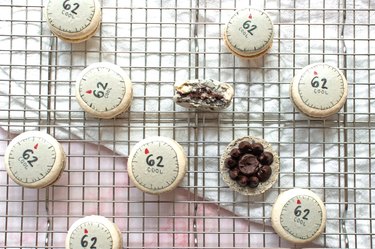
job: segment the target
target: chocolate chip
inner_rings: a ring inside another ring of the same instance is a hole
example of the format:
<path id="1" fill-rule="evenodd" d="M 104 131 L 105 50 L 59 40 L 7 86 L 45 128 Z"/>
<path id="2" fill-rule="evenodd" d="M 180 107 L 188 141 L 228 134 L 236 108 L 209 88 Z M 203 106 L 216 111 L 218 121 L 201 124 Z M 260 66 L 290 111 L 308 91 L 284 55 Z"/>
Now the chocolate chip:
<path id="1" fill-rule="evenodd" d="M 273 162 L 273 154 L 270 152 L 263 152 L 259 157 L 259 162 L 263 165 L 271 165 Z"/>
<path id="2" fill-rule="evenodd" d="M 260 143 L 256 143 L 252 144 L 252 153 L 257 156 L 261 154 L 262 152 L 263 154 L 264 149 L 262 144 Z"/>
<path id="3" fill-rule="evenodd" d="M 238 181 L 237 181 L 239 185 L 243 187 L 247 186 L 249 182 L 249 178 L 247 176 L 241 175 L 238 177 Z"/>
<path id="4" fill-rule="evenodd" d="M 235 148 L 231 150 L 230 155 L 233 159 L 239 159 L 241 157 L 241 153 L 239 149 Z"/>
<path id="5" fill-rule="evenodd" d="M 237 166 L 237 161 L 230 157 L 229 157 L 225 160 L 225 164 L 227 168 L 232 169 Z"/>
<path id="6" fill-rule="evenodd" d="M 256 176 L 252 176 L 248 178 L 248 186 L 251 188 L 256 188 L 259 184 L 259 180 Z"/>
<path id="7" fill-rule="evenodd" d="M 251 154 L 245 154 L 240 160 L 238 164 L 241 172 L 246 175 L 253 175 L 257 172 L 259 164 L 259 162 L 257 159 L 257 157 Z"/>
<path id="8" fill-rule="evenodd" d="M 229 171 L 229 175 L 232 180 L 236 180 L 238 177 L 240 173 L 240 172 L 238 168 L 234 168 Z"/>
<path id="9" fill-rule="evenodd" d="M 241 141 L 243 142 L 240 142 L 238 146 L 239 150 L 243 153 L 247 153 L 251 151 L 251 145 L 250 143 L 246 141 Z"/>
<path id="10" fill-rule="evenodd" d="M 266 165 L 262 167 L 261 167 L 258 172 L 257 175 L 260 182 L 264 182 L 268 180 L 270 177 L 272 173 L 272 168 L 270 166 Z"/>

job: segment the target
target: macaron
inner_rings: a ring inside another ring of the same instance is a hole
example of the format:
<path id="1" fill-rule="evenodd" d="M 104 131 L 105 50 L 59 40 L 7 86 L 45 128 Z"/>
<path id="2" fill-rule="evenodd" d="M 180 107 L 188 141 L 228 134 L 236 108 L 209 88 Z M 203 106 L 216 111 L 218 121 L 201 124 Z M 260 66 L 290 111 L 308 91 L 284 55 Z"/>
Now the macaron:
<path id="1" fill-rule="evenodd" d="M 232 102 L 234 91 L 233 87 L 230 84 L 211 79 L 195 79 L 191 80 L 176 82 L 174 86 L 177 93 L 174 96 L 174 101 L 179 105 L 187 108 L 191 108 L 204 111 L 218 111 L 229 107 Z"/>
<path id="2" fill-rule="evenodd" d="M 300 244 L 310 242 L 317 238 L 324 230 L 327 218 L 325 206 L 320 197 L 310 190 L 295 188 L 296 189 L 291 189 L 280 194 L 272 207 L 271 218 L 272 225 L 279 236 L 288 241 L 293 243 Z"/>
<path id="3" fill-rule="evenodd" d="M 224 43 L 230 52 L 236 56 L 246 59 L 254 58 L 265 54 L 272 46 L 274 33 L 273 28 L 273 23 L 269 15 L 265 11 L 255 8 L 250 7 L 242 9 L 236 11 L 225 26 L 223 35 Z"/>
<path id="4" fill-rule="evenodd" d="M 290 84 L 290 98 L 295 107 L 302 113 L 310 118 L 321 119 L 334 115 L 343 107 L 347 99 L 348 91 L 348 84 L 346 79 L 342 72 L 337 68 L 326 63 L 315 63 L 305 67 L 297 73 Z"/>
<path id="5" fill-rule="evenodd" d="M 90 115 L 94 117 L 105 119 L 113 118 L 127 110 L 131 105 L 133 94 L 131 81 L 122 68 L 114 64 L 102 62 L 92 64 L 83 70 L 76 79 L 76 98 L 80 106 Z"/>
<path id="6" fill-rule="evenodd" d="M 259 195 L 267 191 L 277 181 L 279 172 L 279 158 L 277 154 L 269 143 L 263 139 L 250 136 L 246 136 L 232 141 L 227 147 L 221 156 L 220 163 L 220 170 L 223 181 L 233 190 L 244 195 L 252 196 Z"/>
<path id="7" fill-rule="evenodd" d="M 77 43 L 85 41 L 92 37 L 96 32 L 100 25 L 101 21 L 101 7 L 98 0 L 63 0 L 59 1 L 53 0 L 49 0 L 45 8 L 45 16 L 48 25 L 52 33 L 62 40 L 71 43 Z"/>
<path id="8" fill-rule="evenodd" d="M 57 181 L 61 175 L 65 167 L 66 157 L 63 148 L 59 142 L 49 134 L 38 131 L 29 131 L 21 134 L 14 138 L 9 144 L 5 152 L 4 158 L 6 169 L 10 178 L 19 185 L 29 188 L 43 188 L 51 185 Z"/>
<path id="9" fill-rule="evenodd" d="M 80 219 L 73 223 L 68 232 L 65 242 L 65 248 L 68 249 L 90 248 L 111 249 L 122 249 L 123 243 L 122 236 L 120 231 L 117 225 L 106 218 L 102 216 L 91 215 Z"/>
<path id="10" fill-rule="evenodd" d="M 182 147 L 172 138 L 158 136 L 160 137 L 150 137 L 140 141 L 131 150 L 127 164 L 129 177 L 135 186 L 142 191 L 152 194 L 159 194 L 171 191 L 176 188 L 183 179 L 187 170 L 187 158 Z"/>

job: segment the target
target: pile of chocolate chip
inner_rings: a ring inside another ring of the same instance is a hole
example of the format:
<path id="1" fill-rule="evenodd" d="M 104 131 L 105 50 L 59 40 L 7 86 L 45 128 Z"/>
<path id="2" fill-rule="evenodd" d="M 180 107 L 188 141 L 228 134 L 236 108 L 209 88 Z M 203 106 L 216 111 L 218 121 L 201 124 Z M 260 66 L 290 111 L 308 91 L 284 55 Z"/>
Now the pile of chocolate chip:
<path id="1" fill-rule="evenodd" d="M 245 187 L 256 188 L 260 182 L 264 182 L 268 180 L 272 173 L 272 169 L 270 165 L 273 163 L 273 154 L 264 150 L 262 143 L 251 143 L 247 141 L 243 141 L 239 143 L 238 148 L 233 148 L 230 153 L 230 157 L 225 159 L 225 165 L 229 170 L 229 174 L 230 178 L 236 181 L 240 186 Z"/>

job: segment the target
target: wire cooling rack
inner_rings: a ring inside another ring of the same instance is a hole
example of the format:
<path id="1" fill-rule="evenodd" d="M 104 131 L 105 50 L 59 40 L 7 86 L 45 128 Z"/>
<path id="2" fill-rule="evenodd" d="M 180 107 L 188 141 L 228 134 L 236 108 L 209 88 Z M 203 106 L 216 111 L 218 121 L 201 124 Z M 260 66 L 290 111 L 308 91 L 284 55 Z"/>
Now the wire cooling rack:
<path id="1" fill-rule="evenodd" d="M 19 187 L 7 177 L 3 162 L 0 163 L 0 248 L 63 248 L 67 231 L 74 221 L 83 216 L 95 214 L 106 216 L 119 226 L 124 240 L 124 248 L 200 248 L 303 247 L 288 243 L 278 237 L 270 226 L 270 212 L 273 202 L 281 191 L 295 187 L 309 188 L 321 196 L 328 210 L 327 227 L 320 238 L 308 247 L 374 247 L 373 200 L 374 196 L 372 165 L 374 161 L 375 139 L 374 128 L 375 89 L 373 85 L 375 78 L 375 5 L 371 0 L 293 1 L 270 0 L 258 1 L 182 1 L 102 0 L 103 21 L 100 29 L 94 37 L 85 43 L 72 45 L 61 42 L 51 35 L 43 18 L 43 1 L 5 0 L 0 3 L 0 35 L 1 99 L 0 106 L 1 124 L 0 156 L 4 156 L 5 147 L 16 134 L 25 130 L 44 130 L 55 136 L 62 144 L 67 154 L 67 166 L 60 180 L 53 186 L 46 189 L 36 190 Z M 220 155 L 231 140 L 248 134 L 264 137 L 279 152 L 281 163 L 279 180 L 269 192 L 256 199 L 240 197 L 221 182 L 218 167 Z M 151 135 L 165 135 L 176 139 L 184 148 L 188 156 L 188 172 L 183 186 L 170 193 L 159 196 L 150 196 L 139 191 L 129 181 L 126 168 L 127 153 L 132 146 L 141 139 Z M 96 61 L 108 61 L 122 66 L 132 79 L 135 91 L 133 105 L 127 113 L 109 122 L 88 117 L 77 107 L 74 97 L 75 76 L 86 66 Z M 288 94 L 289 83 L 296 72 L 307 64 L 321 61 L 331 63 L 341 68 L 347 77 L 349 84 L 349 96 L 345 106 L 338 115 L 324 121 L 309 120 L 297 112 L 290 102 Z M 220 33 L 234 10 L 251 5 L 267 10 L 274 22 L 275 32 L 273 47 L 265 57 L 250 61 L 236 59 L 224 48 Z M 236 91 L 233 105 L 221 113 L 198 113 L 175 106 L 172 99 L 174 82 L 189 78 L 213 78 L 233 84 Z"/>

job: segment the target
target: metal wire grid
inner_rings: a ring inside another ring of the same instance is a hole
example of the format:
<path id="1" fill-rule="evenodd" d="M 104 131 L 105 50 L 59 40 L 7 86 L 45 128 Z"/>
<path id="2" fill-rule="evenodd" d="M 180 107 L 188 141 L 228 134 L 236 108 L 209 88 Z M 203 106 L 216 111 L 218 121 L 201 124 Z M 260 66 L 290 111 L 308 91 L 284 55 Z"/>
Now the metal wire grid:
<path id="1" fill-rule="evenodd" d="M 113 220 L 120 228 L 123 235 L 125 248 L 232 248 L 257 247 L 297 247 L 278 238 L 270 227 L 269 206 L 273 203 L 264 196 L 257 200 L 238 201 L 234 192 L 232 200 L 220 199 L 223 193 L 230 191 L 218 182 L 216 186 L 209 185 L 211 177 L 220 173 L 209 167 L 218 163 L 220 154 L 231 139 L 244 134 L 258 134 L 273 144 L 279 152 L 282 164 L 280 180 L 274 187 L 276 193 L 295 186 L 301 187 L 298 178 L 306 179 L 306 186 L 320 192 L 327 207 L 337 207 L 338 213 L 328 213 L 328 222 L 336 228 L 328 227 L 322 236 L 322 246 L 347 247 L 373 247 L 372 188 L 371 166 L 374 154 L 374 134 L 371 129 L 374 125 L 374 89 L 371 83 L 374 79 L 374 7 L 371 1 L 323 1 L 318 7 L 315 1 L 303 1 L 290 5 L 279 0 L 258 2 L 250 1 L 245 4 L 261 4 L 273 17 L 276 32 L 272 51 L 267 57 L 246 63 L 232 57 L 222 45 L 220 33 L 231 12 L 244 4 L 239 1 L 185 1 L 102 1 L 103 21 L 101 29 L 90 42 L 78 45 L 67 45 L 53 38 L 48 31 L 42 15 L 43 1 L 28 2 L 12 0 L 0 4 L 0 13 L 5 13 L 1 23 L 11 31 L 1 32 L 2 44 L 0 52 L 3 57 L 1 68 L 9 75 L 0 79 L 9 89 L 7 105 L 0 108 L 9 118 L 0 122 L 7 131 L 13 128 L 45 130 L 57 137 L 62 126 L 68 138 L 60 139 L 68 156 L 67 167 L 60 181 L 49 189 L 35 190 L 21 188 L 10 181 L 3 166 L 0 169 L 0 207 L 1 227 L 0 248 L 63 248 L 66 231 L 75 220 L 88 214 L 101 214 Z M 138 141 L 132 134 L 139 132 L 145 137 L 151 135 L 166 135 L 177 139 L 186 150 L 189 161 L 186 186 L 166 195 L 152 196 L 141 193 L 130 184 L 127 178 L 125 157 L 103 147 L 109 145 L 115 151 L 130 148 Z M 127 68 L 137 93 L 133 100 L 142 108 L 133 110 L 111 123 L 79 116 L 83 112 L 74 110 L 73 90 L 63 92 L 59 87 L 73 88 L 76 73 L 91 63 L 106 60 Z M 310 62 L 318 60 L 336 61 L 347 75 L 350 86 L 347 105 L 340 115 L 325 121 L 309 121 L 293 109 L 284 108 L 291 103 L 285 92 L 291 78 L 306 60 Z M 245 85 L 247 95 L 237 94 L 230 112 L 208 114 L 179 109 L 171 102 L 174 81 L 187 77 L 213 77 L 230 82 L 238 89 Z M 33 96 L 40 100 L 36 107 L 14 110 L 11 103 L 14 97 L 22 99 L 27 103 Z M 12 94 L 15 80 L 26 88 L 34 82 L 38 90 L 36 95 Z M 230 207 L 235 210 L 240 205 L 247 207 L 248 216 L 242 217 L 224 210 Z M 4 149 L 14 135 L 2 131 L 1 145 Z M 100 132 L 109 126 L 115 127 L 110 137 Z M 333 161 L 337 171 L 332 179 L 328 173 Z M 316 15 L 323 15 L 322 23 L 309 22 Z M 313 29 L 322 29 L 322 37 L 313 38 Z M 262 211 L 258 218 L 250 218 L 255 207 Z M 30 48 L 29 40 L 38 40 L 40 48 Z M 212 191 L 217 192 L 218 198 L 215 202 L 207 198 Z M 164 34 L 161 26 L 172 27 L 172 33 Z M 28 76 L 28 70 L 36 70 L 38 77 Z M 326 44 L 336 44 L 336 50 L 326 49 Z M 336 149 L 335 153 L 325 154 L 331 145 Z M 325 32 L 329 26 L 335 27 L 336 33 Z M 171 109 L 163 109 L 163 101 L 170 103 Z M 364 30 L 367 36 L 355 36 L 359 30 Z M 283 170 L 283 165 L 292 165 L 292 171 Z M 67 100 L 68 105 L 62 108 L 57 103 Z M 282 135 L 286 132 L 292 133 L 290 141 Z M 314 171 L 315 164 L 322 164 L 321 171 Z M 21 112 L 21 117 L 12 117 L 11 112 Z M 355 167 L 362 163 L 369 165 L 366 169 Z M 358 21 L 360 16 L 367 16 L 367 22 Z M 307 44 L 307 50 L 300 50 L 300 44 Z M 360 182 L 361 176 L 368 176 L 368 181 Z M 336 17 L 335 21 L 325 22 L 332 15 Z M 24 75 L 16 74 L 20 68 L 25 71 Z M 179 18 L 185 14 L 187 18 L 183 23 Z M 120 34 L 120 26 L 129 31 Z M 306 28 L 306 33 L 300 36 L 301 28 Z M 23 31 L 16 28 L 21 24 L 25 25 Z M 240 108 L 243 101 L 247 103 L 244 110 Z M 213 29 L 217 32 L 214 37 L 209 31 Z M 364 61 L 361 67 L 356 66 L 358 61 Z M 34 33 L 35 26 L 40 29 L 40 33 Z M 174 18 L 163 19 L 171 13 Z M 166 48 L 162 40 L 170 42 Z M 283 48 L 283 41 L 291 45 Z M 253 82 L 257 74 L 261 80 Z M 318 51 L 315 46 L 317 42 L 321 46 Z M 284 60 L 289 60 L 289 66 L 285 66 Z M 346 216 L 346 209 L 353 215 Z M 218 19 L 209 19 L 216 14 Z M 270 86 L 274 91 L 265 91 Z M 120 134 L 119 129 L 128 131 Z M 145 16 L 140 22 L 138 16 Z M 41 87 L 47 82 L 48 88 Z M 36 19 L 34 12 L 40 13 Z M 334 179 L 334 187 L 329 184 Z"/>

